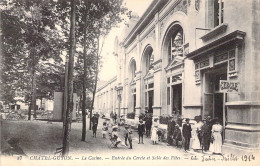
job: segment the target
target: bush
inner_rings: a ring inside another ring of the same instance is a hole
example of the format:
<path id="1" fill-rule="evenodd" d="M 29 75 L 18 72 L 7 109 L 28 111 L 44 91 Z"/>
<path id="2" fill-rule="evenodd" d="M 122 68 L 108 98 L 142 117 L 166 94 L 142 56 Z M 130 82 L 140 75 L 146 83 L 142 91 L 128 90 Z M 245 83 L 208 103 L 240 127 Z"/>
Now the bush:
<path id="1" fill-rule="evenodd" d="M 135 113 L 133 112 L 129 113 L 127 113 L 127 118 L 130 119 L 135 119 Z"/>

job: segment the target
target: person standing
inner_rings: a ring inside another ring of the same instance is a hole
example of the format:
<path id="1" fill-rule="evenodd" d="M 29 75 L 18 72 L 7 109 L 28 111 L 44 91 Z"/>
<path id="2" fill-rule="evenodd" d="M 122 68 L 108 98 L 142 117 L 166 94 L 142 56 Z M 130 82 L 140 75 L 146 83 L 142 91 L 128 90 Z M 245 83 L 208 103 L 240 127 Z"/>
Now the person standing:
<path id="1" fill-rule="evenodd" d="M 92 127 L 93 135 L 93 137 L 97 138 L 96 137 L 97 125 L 99 124 L 95 123 L 94 123 Z"/>
<path id="2" fill-rule="evenodd" d="M 221 125 L 219 120 L 217 118 L 215 122 L 215 123 L 212 127 L 212 136 L 214 139 L 213 138 L 213 143 L 210 145 L 213 146 L 209 148 L 212 150 L 213 154 L 221 154 L 222 152 L 221 153 L 222 149 L 222 135 L 221 135 L 223 128 Z"/>
<path id="3" fill-rule="evenodd" d="M 115 112 L 114 117 L 114 123 L 117 124 L 117 114 Z"/>
<path id="4" fill-rule="evenodd" d="M 211 136 L 211 125 L 210 121 L 211 122 L 209 118 L 208 117 L 205 121 L 204 119 L 204 123 L 202 127 L 201 126 L 202 141 L 201 140 L 202 147 L 202 151 L 203 149 L 206 153 L 209 149 L 210 142 Z"/>
<path id="5" fill-rule="evenodd" d="M 182 143 L 179 142 L 182 142 L 182 138 L 181 131 L 178 124 L 176 124 L 175 129 L 173 134 L 173 138 L 175 142 L 177 149 L 179 145 L 182 146 Z"/>
<path id="6" fill-rule="evenodd" d="M 170 116 L 170 119 L 167 126 L 167 141 L 168 145 L 167 143 L 168 146 L 172 145 L 173 139 L 172 138 L 174 131 L 176 123 L 175 122 L 173 119 L 173 116 Z"/>
<path id="7" fill-rule="evenodd" d="M 132 144 L 132 134 L 131 127 L 128 127 L 127 132 L 128 130 L 128 141 L 130 146 L 129 149 L 133 149 Z"/>
<path id="8" fill-rule="evenodd" d="M 124 135 L 125 141 L 125 145 L 128 146 L 127 142 L 128 140 L 128 130 L 129 126 L 127 125 L 125 125 L 125 129 L 123 133 Z"/>
<path id="9" fill-rule="evenodd" d="M 153 143 L 154 144 L 152 145 L 157 144 L 158 140 L 158 136 L 157 132 L 158 130 L 158 126 L 156 125 L 154 125 L 152 129 L 152 132 L 151 139 Z"/>
<path id="10" fill-rule="evenodd" d="M 191 125 L 189 123 L 190 119 L 188 117 L 185 121 L 187 122 L 183 125 L 182 133 L 183 133 L 184 140 L 185 138 L 184 142 L 185 140 L 184 145 L 184 146 L 186 153 L 188 149 L 189 151 L 190 142 L 191 134 L 192 128 L 191 130 Z"/>
<path id="11" fill-rule="evenodd" d="M 139 139 L 139 143 L 138 144 L 142 143 L 143 145 L 143 135 L 145 132 L 145 125 L 144 125 L 142 120 L 138 121 L 140 122 L 138 125 L 138 131 Z M 140 140 L 141 138 L 141 142 Z"/>
<path id="12" fill-rule="evenodd" d="M 108 127 L 106 122 L 103 122 L 103 126 L 102 131 L 103 138 L 107 138 L 106 137 L 108 131 Z"/>
<path id="13" fill-rule="evenodd" d="M 149 137 L 151 133 L 152 120 L 151 117 L 147 117 L 145 122 L 146 132 L 146 137 Z"/>
<path id="14" fill-rule="evenodd" d="M 192 137 L 193 141 L 192 142 L 192 146 L 191 146 L 193 150 L 197 150 L 200 149 L 200 145 L 199 136 L 198 137 L 199 132 L 201 129 L 199 122 L 198 118 L 197 120 L 196 118 L 197 122 L 193 125 L 192 133 Z"/>

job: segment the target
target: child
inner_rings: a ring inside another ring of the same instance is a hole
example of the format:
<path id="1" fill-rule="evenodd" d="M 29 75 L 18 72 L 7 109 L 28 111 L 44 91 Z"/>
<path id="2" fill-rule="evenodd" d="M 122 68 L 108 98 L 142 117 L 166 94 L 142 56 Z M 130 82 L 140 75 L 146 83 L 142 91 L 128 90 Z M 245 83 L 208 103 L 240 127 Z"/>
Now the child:
<path id="1" fill-rule="evenodd" d="M 96 137 L 97 125 L 97 123 L 94 123 L 92 128 L 93 132 L 93 137 L 97 138 Z"/>
<path id="2" fill-rule="evenodd" d="M 126 146 L 128 146 L 127 142 L 128 138 L 128 128 L 130 128 L 126 125 L 125 124 L 125 129 L 123 133 L 124 133 L 125 143 Z"/>
<path id="3" fill-rule="evenodd" d="M 138 144 L 142 143 L 143 145 L 143 135 L 145 132 L 145 125 L 144 125 L 142 120 L 138 121 L 140 122 L 138 125 L 138 131 L 139 139 L 139 143 Z M 140 141 L 141 138 L 141 143 Z"/>
<path id="4" fill-rule="evenodd" d="M 132 146 L 132 134 L 131 127 L 128 127 L 127 132 L 128 130 L 128 140 L 130 147 L 129 149 L 133 149 Z"/>
<path id="5" fill-rule="evenodd" d="M 108 130 L 107 123 L 105 122 L 103 122 L 103 126 L 102 131 L 103 138 L 107 138 L 106 137 Z"/>
<path id="6" fill-rule="evenodd" d="M 119 146 L 118 145 L 121 141 L 121 140 L 118 136 L 118 131 L 117 133 L 118 128 L 119 127 L 115 125 L 115 126 L 112 127 L 112 137 L 115 141 L 116 142 L 115 147 Z"/>
<path id="7" fill-rule="evenodd" d="M 156 144 L 157 144 L 158 140 L 158 134 L 157 136 L 158 126 L 153 126 L 152 130 L 152 134 L 151 139 L 153 141 L 153 145 Z"/>
<path id="8" fill-rule="evenodd" d="M 176 146 L 178 148 L 179 145 L 181 148 L 182 144 L 182 138 L 181 131 L 178 124 L 176 124 L 175 129 L 173 134 L 173 138 Z"/>

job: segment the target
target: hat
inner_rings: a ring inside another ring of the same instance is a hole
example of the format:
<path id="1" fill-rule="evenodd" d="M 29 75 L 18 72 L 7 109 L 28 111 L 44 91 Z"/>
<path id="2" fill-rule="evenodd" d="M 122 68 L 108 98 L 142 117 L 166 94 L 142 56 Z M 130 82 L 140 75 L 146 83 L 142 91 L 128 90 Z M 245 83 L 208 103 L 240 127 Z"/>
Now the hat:
<path id="1" fill-rule="evenodd" d="M 188 118 L 185 119 L 186 122 L 191 120 Z"/>
<path id="2" fill-rule="evenodd" d="M 12 138 L 7 141 L 9 145 L 15 145 L 19 143 L 19 139 L 17 138 Z"/>
<path id="3" fill-rule="evenodd" d="M 118 129 L 118 126 L 116 125 L 111 128 L 113 129 Z"/>
<path id="4" fill-rule="evenodd" d="M 143 120 L 139 120 L 140 123 L 143 123 Z"/>

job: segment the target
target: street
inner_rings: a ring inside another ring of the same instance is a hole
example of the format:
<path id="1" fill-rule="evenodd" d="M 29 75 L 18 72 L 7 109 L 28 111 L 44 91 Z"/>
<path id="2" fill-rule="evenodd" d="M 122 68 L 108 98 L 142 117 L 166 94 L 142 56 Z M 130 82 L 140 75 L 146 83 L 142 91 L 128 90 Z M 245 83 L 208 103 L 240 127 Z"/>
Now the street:
<path id="1" fill-rule="evenodd" d="M 133 131 L 133 149 L 128 149 L 124 144 L 123 131 L 124 127 L 120 126 L 119 132 L 122 142 L 117 149 L 109 147 L 111 143 L 107 135 L 106 139 L 102 138 L 101 128 L 102 128 L 103 119 L 100 118 L 97 132 L 97 136 L 95 139 L 92 135 L 92 131 L 89 128 L 89 119 L 87 119 L 87 129 L 86 140 L 85 142 L 81 141 L 81 135 L 82 123 L 74 122 L 72 124 L 72 128 L 70 136 L 70 155 L 85 154 L 117 154 L 125 155 L 130 154 L 143 154 L 148 153 L 165 154 L 165 151 L 169 151 L 170 154 L 176 155 L 180 155 L 184 153 L 183 148 L 182 150 L 167 146 L 165 142 L 160 142 L 156 145 L 152 145 L 151 139 L 144 136 L 144 144 L 138 144 L 138 137 L 137 132 Z M 4 149 L 8 147 L 6 140 L 12 137 L 19 138 L 21 147 L 27 155 L 53 155 L 56 149 L 57 148 L 62 146 L 62 122 L 56 122 L 48 123 L 45 121 L 1 121 L 2 127 L 2 133 L 1 148 Z"/>
<path id="2" fill-rule="evenodd" d="M 53 164 L 55 162 L 56 165 L 58 161 L 64 163 L 64 159 L 66 164 L 77 162 L 80 164 L 84 163 L 95 164 L 95 165 L 102 160 L 103 161 L 101 165 L 111 165 L 109 164 L 117 165 L 123 162 L 127 162 L 127 165 L 131 163 L 135 164 L 144 163 L 141 165 L 156 165 L 164 163 L 164 165 L 171 165 L 173 162 L 176 165 L 186 165 L 186 161 L 190 163 L 187 165 L 206 164 L 213 161 L 217 164 L 216 160 L 221 160 L 223 156 L 213 156 L 190 153 L 185 153 L 183 149 L 178 149 L 175 147 L 169 146 L 164 142 L 160 142 L 156 145 L 152 145 L 151 139 L 144 136 L 144 144 L 138 144 L 138 137 L 137 132 L 133 131 L 133 149 L 129 149 L 125 145 L 121 144 L 116 149 L 110 147 L 111 142 L 108 138 L 104 139 L 101 132 L 102 124 L 104 120 L 100 118 L 97 133 L 97 138 L 92 137 L 92 131 L 88 130 L 89 119 L 87 119 L 87 134 L 85 142 L 81 141 L 81 133 L 82 123 L 76 122 L 72 123 L 72 128 L 70 136 L 70 148 L 69 155 L 66 159 L 54 154 L 57 148 L 61 147 L 62 143 L 62 122 L 55 122 L 49 123 L 45 121 L 11 121 L 1 120 L 1 152 L 8 147 L 7 140 L 13 137 L 20 139 L 20 146 L 27 155 L 22 161 L 27 161 L 25 165 L 29 162 L 35 164 L 40 162 Z M 10 160 L 19 162 L 16 157 L 7 159 L 3 158 L 1 162 L 10 165 Z M 122 141 L 124 140 L 122 132 L 123 127 L 120 127 L 119 136 Z M 222 161 L 222 165 L 226 163 Z"/>

